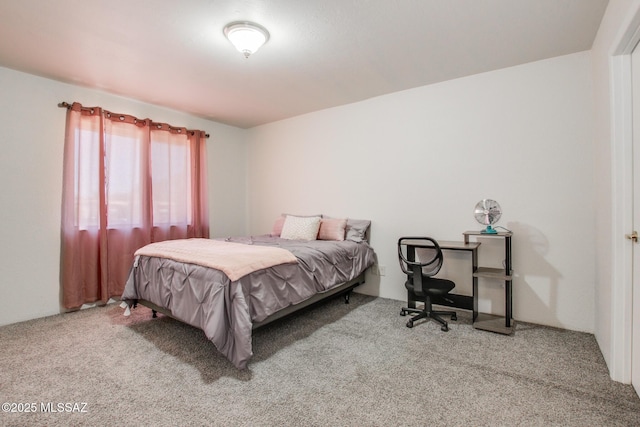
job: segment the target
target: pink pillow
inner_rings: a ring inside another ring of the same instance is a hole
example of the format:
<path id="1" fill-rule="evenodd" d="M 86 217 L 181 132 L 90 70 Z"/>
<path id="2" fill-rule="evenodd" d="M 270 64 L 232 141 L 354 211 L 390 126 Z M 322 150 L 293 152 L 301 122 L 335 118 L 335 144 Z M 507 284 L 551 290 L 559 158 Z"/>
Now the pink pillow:
<path id="1" fill-rule="evenodd" d="M 277 218 L 273 226 L 271 234 L 273 236 L 280 236 L 283 228 L 286 217 L 284 216 L 279 216 L 281 217 Z"/>
<path id="2" fill-rule="evenodd" d="M 345 237 L 345 232 L 347 220 L 345 219 L 322 218 L 318 235 L 318 240 L 328 240 L 343 241 Z"/>

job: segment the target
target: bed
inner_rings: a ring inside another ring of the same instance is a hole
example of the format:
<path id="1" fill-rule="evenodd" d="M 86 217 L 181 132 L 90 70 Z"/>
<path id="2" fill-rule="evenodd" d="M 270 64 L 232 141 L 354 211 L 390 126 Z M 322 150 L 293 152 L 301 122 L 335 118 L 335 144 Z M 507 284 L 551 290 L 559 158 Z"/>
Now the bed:
<path id="1" fill-rule="evenodd" d="M 321 300 L 341 294 L 345 294 L 345 303 L 352 289 L 363 283 L 366 269 L 374 263 L 375 255 L 367 240 L 370 221 L 284 215 L 277 220 L 270 235 L 218 239 L 187 239 L 154 243 L 137 251 L 122 297 L 128 310 L 140 304 L 173 317 L 202 330 L 215 347 L 239 369 L 245 368 L 252 355 L 251 331 Z M 301 224 L 313 223 L 316 228 L 306 229 Z"/>

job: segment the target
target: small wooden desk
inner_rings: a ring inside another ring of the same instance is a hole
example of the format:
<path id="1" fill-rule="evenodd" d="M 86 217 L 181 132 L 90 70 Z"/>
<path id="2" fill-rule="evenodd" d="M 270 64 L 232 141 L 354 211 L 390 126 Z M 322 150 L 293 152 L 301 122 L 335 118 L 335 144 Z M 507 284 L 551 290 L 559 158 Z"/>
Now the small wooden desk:
<path id="1" fill-rule="evenodd" d="M 432 297 L 432 303 L 435 304 L 464 309 L 473 311 L 473 322 L 476 318 L 478 313 L 478 279 L 473 273 L 478 269 L 478 252 L 479 242 L 443 241 L 438 241 L 440 248 L 444 251 L 450 250 L 455 251 L 467 251 L 471 252 L 472 269 L 473 296 L 453 294 L 453 293 L 448 294 L 444 297 Z M 407 258 L 412 261 L 415 260 L 415 248 L 426 247 L 422 241 L 413 241 L 409 239 L 404 241 L 407 245 Z M 415 308 L 416 301 L 408 301 L 408 307 Z"/>

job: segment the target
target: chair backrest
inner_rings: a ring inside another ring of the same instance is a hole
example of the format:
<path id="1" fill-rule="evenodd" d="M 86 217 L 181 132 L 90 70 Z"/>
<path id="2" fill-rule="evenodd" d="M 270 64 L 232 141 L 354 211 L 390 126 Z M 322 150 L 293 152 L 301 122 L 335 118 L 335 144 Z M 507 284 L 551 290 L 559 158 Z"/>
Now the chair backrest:
<path id="1" fill-rule="evenodd" d="M 443 254 L 439 245 L 435 239 L 428 237 L 401 237 L 398 241 L 398 252 L 399 262 L 402 270 L 405 274 L 412 275 L 415 267 L 420 267 L 422 275 L 431 277 L 437 274 L 441 268 L 443 263 Z"/>

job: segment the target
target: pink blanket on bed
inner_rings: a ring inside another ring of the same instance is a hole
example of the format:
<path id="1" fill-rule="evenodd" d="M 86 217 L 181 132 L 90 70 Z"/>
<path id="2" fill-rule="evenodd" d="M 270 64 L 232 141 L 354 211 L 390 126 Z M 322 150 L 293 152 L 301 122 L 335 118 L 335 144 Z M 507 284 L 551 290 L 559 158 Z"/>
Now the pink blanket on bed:
<path id="1" fill-rule="evenodd" d="M 135 251 L 136 256 L 141 255 L 154 257 L 167 258 L 177 261 L 194 264 L 217 269 L 222 271 L 228 276 L 230 280 L 235 281 L 252 272 L 281 264 L 297 262 L 297 258 L 289 251 L 281 248 L 243 244 L 206 239 L 187 239 L 171 240 L 149 244 Z"/>

